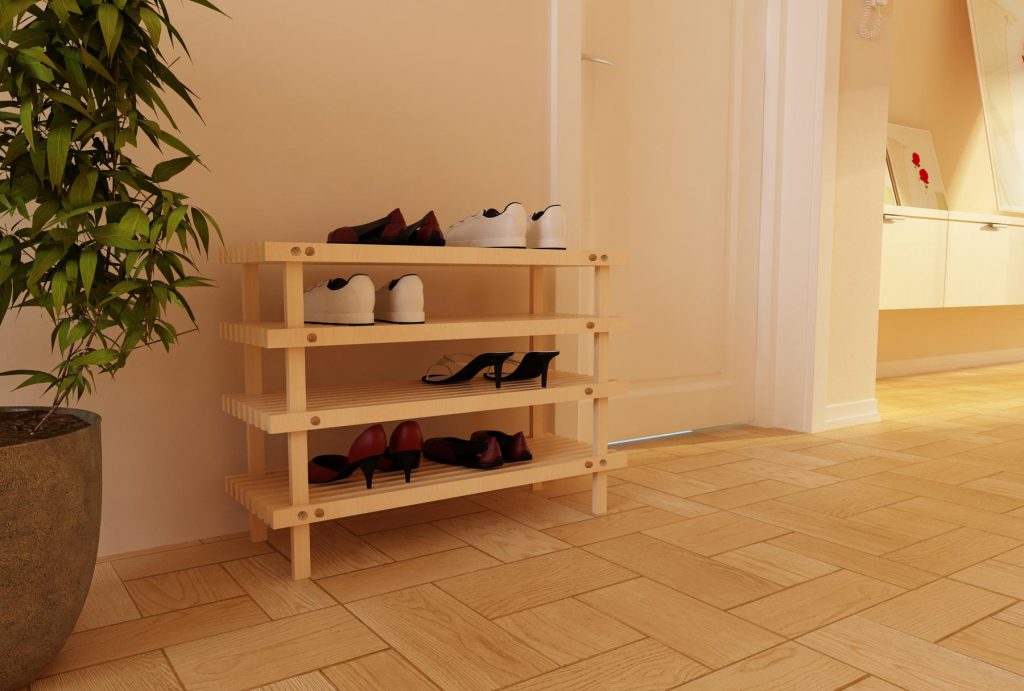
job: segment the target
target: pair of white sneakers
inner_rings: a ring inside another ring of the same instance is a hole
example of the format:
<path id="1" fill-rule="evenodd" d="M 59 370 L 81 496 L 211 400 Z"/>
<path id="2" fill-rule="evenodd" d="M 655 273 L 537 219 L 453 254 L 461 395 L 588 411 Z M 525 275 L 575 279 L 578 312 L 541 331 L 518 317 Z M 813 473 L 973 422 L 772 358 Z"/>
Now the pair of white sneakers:
<path id="1" fill-rule="evenodd" d="M 447 246 L 466 247 L 566 249 L 566 224 L 564 208 L 556 203 L 529 216 L 521 202 L 509 203 L 501 213 L 495 209 L 482 210 L 450 226 L 444 234 Z"/>
<path id="2" fill-rule="evenodd" d="M 347 279 L 337 278 L 316 285 L 306 290 L 304 296 L 305 322 L 310 323 L 341 325 L 371 325 L 376 321 L 406 324 L 425 323 L 423 282 L 418 275 L 410 274 L 394 279 L 375 291 L 372 280 L 366 274 L 355 274 Z"/>

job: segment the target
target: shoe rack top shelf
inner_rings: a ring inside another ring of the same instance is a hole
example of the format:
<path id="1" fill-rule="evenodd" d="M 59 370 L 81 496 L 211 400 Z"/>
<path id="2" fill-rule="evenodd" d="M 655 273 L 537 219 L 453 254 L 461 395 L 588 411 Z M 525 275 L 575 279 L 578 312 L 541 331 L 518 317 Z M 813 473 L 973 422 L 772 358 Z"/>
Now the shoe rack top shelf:
<path id="1" fill-rule="evenodd" d="M 227 246 L 221 250 L 221 262 L 231 264 L 253 264 L 299 262 L 310 264 L 403 265 L 532 266 L 569 267 L 622 265 L 626 260 L 625 253 L 600 251 L 520 249 L 460 247 L 447 247 L 395 246 L 266 241 L 254 243 Z"/>
<path id="2" fill-rule="evenodd" d="M 603 333 L 618 329 L 622 320 L 618 318 L 587 315 L 553 314 L 526 314 L 482 317 L 444 318 L 431 318 L 425 324 L 394 324 L 378 322 L 371 326 L 356 327 L 309 324 L 296 328 L 289 328 L 280 322 L 226 322 L 221 324 L 221 336 L 226 340 L 257 347 L 273 349 L 286 348 L 440 341 L 570 334 Z"/>
<path id="3" fill-rule="evenodd" d="M 479 378 L 464 383 L 447 385 L 430 385 L 417 380 L 373 383 L 308 389 L 305 410 L 288 412 L 285 393 L 231 394 L 223 396 L 224 411 L 270 434 L 307 431 L 381 422 L 605 398 L 626 393 L 626 383 L 622 381 L 595 382 L 590 375 L 555 372 L 549 375 L 548 387 L 542 388 L 538 379 L 504 383 L 498 390 L 491 381 Z"/>
<path id="4" fill-rule="evenodd" d="M 595 458 L 592 444 L 550 435 L 544 435 L 529 441 L 535 460 L 525 463 L 509 463 L 497 469 L 482 471 L 440 464 L 425 459 L 413 473 L 413 482 L 406 485 L 402 473 L 375 473 L 372 490 L 366 490 L 361 477 L 354 476 L 345 482 L 310 486 L 308 504 L 293 504 L 290 499 L 287 471 L 271 472 L 263 476 L 238 475 L 226 477 L 226 487 L 229 494 L 273 529 L 278 529 L 456 497 L 565 478 L 592 472 L 618 469 L 626 466 L 626 453 L 612 451 L 600 458 Z"/>

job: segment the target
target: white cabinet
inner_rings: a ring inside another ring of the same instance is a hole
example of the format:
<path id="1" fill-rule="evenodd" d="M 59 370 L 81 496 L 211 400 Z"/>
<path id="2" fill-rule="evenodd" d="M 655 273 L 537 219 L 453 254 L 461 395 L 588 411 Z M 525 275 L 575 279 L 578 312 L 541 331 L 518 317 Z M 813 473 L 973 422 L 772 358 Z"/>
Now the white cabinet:
<path id="1" fill-rule="evenodd" d="M 906 309 L 944 307 L 944 300 L 947 247 L 946 221 L 941 219 L 917 218 L 887 214 L 883 225 L 880 309 Z"/>
<path id="2" fill-rule="evenodd" d="M 883 226 L 880 310 L 949 307 L 964 307 L 1024 304 L 1024 218 L 887 206 Z"/>
<path id="3" fill-rule="evenodd" d="M 1021 229 L 976 222 L 950 221 L 948 231 L 948 262 L 946 276 L 945 305 L 951 307 L 1003 305 L 1012 303 L 1010 280 L 1012 245 L 1020 243 Z"/>

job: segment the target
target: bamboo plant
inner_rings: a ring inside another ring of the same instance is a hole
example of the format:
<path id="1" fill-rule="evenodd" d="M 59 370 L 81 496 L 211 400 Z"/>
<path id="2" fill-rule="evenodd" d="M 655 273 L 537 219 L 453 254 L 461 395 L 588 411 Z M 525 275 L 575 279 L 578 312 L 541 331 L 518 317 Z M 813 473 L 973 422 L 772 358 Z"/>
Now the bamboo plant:
<path id="1" fill-rule="evenodd" d="M 174 75 L 168 54 L 187 51 L 163 0 L 0 0 L 0 283 L 0 322 L 15 309 L 40 308 L 52 319 L 51 347 L 60 357 L 52 371 L 17 370 L 1 373 L 23 377 L 18 388 L 40 384 L 53 394 L 51 411 L 93 390 L 97 373 L 116 374 L 138 346 L 159 344 L 168 349 L 181 335 L 170 319 L 180 312 L 196 324 L 185 290 L 210 284 L 197 271 L 195 260 L 210 249 L 211 233 L 220 234 L 213 218 L 166 184 L 200 158 L 176 136 L 178 128 L 165 99 L 172 94 L 198 115 L 193 92 Z M 163 160 L 147 171 L 133 160 L 141 136 L 143 146 L 155 146 Z M 208 0 L 189 0 L 218 11 Z"/>

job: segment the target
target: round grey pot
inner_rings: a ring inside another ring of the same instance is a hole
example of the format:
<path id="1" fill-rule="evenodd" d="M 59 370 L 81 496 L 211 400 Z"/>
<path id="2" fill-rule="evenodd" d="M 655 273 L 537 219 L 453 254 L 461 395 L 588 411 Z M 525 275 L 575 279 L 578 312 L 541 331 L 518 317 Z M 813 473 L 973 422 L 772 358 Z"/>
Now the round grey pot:
<path id="1" fill-rule="evenodd" d="M 99 416 L 86 411 L 62 410 L 89 422 L 87 427 L 59 436 L 0 447 L 0 691 L 28 686 L 56 655 L 72 631 L 83 606 L 91 581 L 97 554 L 101 506 L 101 449 Z M 31 409 L 0 407 L 0 418 L 7 413 Z"/>

